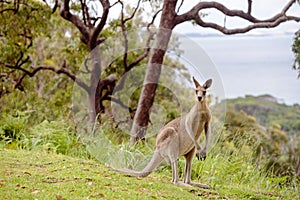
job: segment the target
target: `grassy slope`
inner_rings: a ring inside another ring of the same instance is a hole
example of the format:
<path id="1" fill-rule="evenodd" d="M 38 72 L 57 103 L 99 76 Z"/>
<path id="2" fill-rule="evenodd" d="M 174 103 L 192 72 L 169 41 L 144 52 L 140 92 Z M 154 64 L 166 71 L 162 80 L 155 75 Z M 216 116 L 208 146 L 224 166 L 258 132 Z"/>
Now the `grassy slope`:
<path id="1" fill-rule="evenodd" d="M 201 198 L 226 199 L 275 199 L 283 197 L 273 193 L 258 193 L 240 189 L 238 185 L 228 186 L 224 182 L 224 187 L 213 190 L 205 190 L 197 188 L 188 188 L 175 186 L 170 183 L 171 172 L 167 174 L 155 172 L 146 178 L 135 178 L 126 176 L 112 171 L 108 168 L 94 161 L 81 159 L 60 155 L 29 151 L 0 150 L 0 199 L 96 199 L 102 198 L 107 199 L 197 199 Z"/>

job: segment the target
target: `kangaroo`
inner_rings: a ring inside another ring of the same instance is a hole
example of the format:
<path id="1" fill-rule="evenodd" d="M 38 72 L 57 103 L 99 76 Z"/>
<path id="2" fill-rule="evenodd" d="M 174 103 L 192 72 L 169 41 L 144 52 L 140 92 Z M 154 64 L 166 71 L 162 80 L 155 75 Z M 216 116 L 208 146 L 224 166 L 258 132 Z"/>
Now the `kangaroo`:
<path id="1" fill-rule="evenodd" d="M 209 138 L 209 134 L 211 114 L 206 102 L 206 92 L 212 83 L 212 79 L 208 80 L 201 86 L 197 80 L 193 76 L 193 81 L 195 85 L 195 104 L 187 114 L 173 120 L 164 126 L 159 132 L 156 139 L 156 148 L 151 160 L 145 168 L 141 171 L 137 171 L 126 169 L 115 169 L 119 172 L 138 177 L 145 177 L 147 176 L 160 165 L 160 164 L 164 159 L 172 168 L 172 183 L 182 186 L 197 186 L 203 188 L 209 189 L 209 186 L 202 184 L 191 182 L 191 174 L 192 160 L 196 153 L 197 158 L 202 160 L 206 158 L 206 154 Z M 178 160 L 180 156 L 184 156 L 186 161 L 184 178 L 183 182 L 179 181 L 178 168 Z M 199 144 L 198 140 L 204 129 L 206 138 L 205 139 L 205 144 L 202 150 Z"/>

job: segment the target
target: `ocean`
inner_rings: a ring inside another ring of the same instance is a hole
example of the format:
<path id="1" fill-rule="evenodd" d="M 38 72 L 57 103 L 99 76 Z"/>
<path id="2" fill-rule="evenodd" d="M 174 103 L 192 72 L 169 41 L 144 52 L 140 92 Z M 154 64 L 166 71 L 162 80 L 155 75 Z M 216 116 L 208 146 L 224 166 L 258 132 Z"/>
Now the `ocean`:
<path id="1" fill-rule="evenodd" d="M 204 79 L 210 77 L 216 80 L 215 83 L 214 94 L 223 98 L 231 98 L 242 97 L 246 95 L 258 95 L 269 94 L 277 98 L 279 102 L 291 105 L 293 104 L 300 103 L 300 79 L 297 78 L 298 72 L 292 69 L 294 61 L 294 55 L 292 51 L 292 47 L 294 35 L 291 34 L 287 35 L 268 35 L 260 36 L 254 35 L 224 36 L 180 37 L 180 47 L 184 52 L 180 59 L 183 63 L 187 65 L 191 74 L 199 74 L 195 76 Z"/>

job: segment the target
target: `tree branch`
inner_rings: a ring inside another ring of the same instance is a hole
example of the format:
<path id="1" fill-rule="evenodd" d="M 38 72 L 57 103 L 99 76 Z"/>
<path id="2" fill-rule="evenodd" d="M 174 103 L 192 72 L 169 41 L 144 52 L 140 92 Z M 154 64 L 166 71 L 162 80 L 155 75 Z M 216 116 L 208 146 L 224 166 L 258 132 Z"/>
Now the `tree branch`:
<path id="1" fill-rule="evenodd" d="M 85 2 L 82 1 L 84 0 L 80 0 L 81 9 L 82 13 L 83 21 L 86 26 L 88 26 L 88 23 L 86 17 L 87 19 L 86 13 L 87 9 L 86 11 L 86 6 Z"/>
<path id="2" fill-rule="evenodd" d="M 114 102 L 118 104 L 122 107 L 126 109 L 130 109 L 130 107 L 129 107 L 122 102 L 121 100 L 110 95 L 108 95 L 107 98 L 103 99 L 104 100 L 109 100 Z"/>
<path id="3" fill-rule="evenodd" d="M 119 0 L 118 2 L 121 4 L 121 27 L 122 33 L 124 40 L 124 48 L 123 61 L 123 65 L 125 69 L 126 72 L 127 69 L 127 64 L 128 48 L 128 39 L 126 30 L 125 26 L 126 22 L 124 19 L 124 6 L 123 2 Z"/>
<path id="4" fill-rule="evenodd" d="M 105 107 L 103 105 L 103 100 L 107 97 L 113 93 L 115 85 L 117 81 L 117 79 L 116 75 L 112 74 L 99 81 L 96 89 L 95 96 L 95 101 L 98 102 L 95 106 L 96 113 L 101 113 L 105 111 Z M 103 91 L 105 91 L 105 92 L 103 95 Z"/>
<path id="5" fill-rule="evenodd" d="M 269 22 L 265 22 L 255 23 L 251 25 L 241 28 L 229 29 L 221 26 L 215 23 L 211 23 L 205 22 L 199 17 L 195 18 L 195 22 L 200 26 L 205 27 L 212 28 L 221 32 L 224 34 L 230 35 L 233 34 L 237 34 L 249 32 L 251 30 L 259 28 L 271 28 L 275 27 L 284 22 L 293 20 L 299 22 L 300 20 L 300 18 L 295 17 L 291 16 L 282 16 L 273 21 Z"/>
<path id="6" fill-rule="evenodd" d="M 122 89 L 124 85 L 126 76 L 124 76 L 127 72 L 131 70 L 134 66 L 138 65 L 141 61 L 148 57 L 151 47 L 150 49 L 150 43 L 152 39 L 153 41 L 154 36 L 156 33 L 151 31 L 150 27 L 154 22 L 154 21 L 157 16 L 161 11 L 161 8 L 160 10 L 156 12 L 152 19 L 150 23 L 148 23 L 147 28 L 149 35 L 147 39 L 144 51 L 141 55 L 128 65 L 126 60 L 126 65 L 123 66 L 126 66 L 118 85 L 116 86 L 115 91 L 118 91 Z M 123 60 L 125 58 L 124 56 Z M 124 63 L 124 60 L 123 61 Z"/>
<path id="7" fill-rule="evenodd" d="M 75 25 L 81 33 L 82 34 L 81 41 L 86 44 L 88 44 L 89 38 L 90 38 L 90 34 L 88 30 L 83 21 L 82 22 L 78 16 L 74 15 L 70 12 L 70 9 L 69 4 L 70 0 L 66 0 L 63 2 L 59 1 L 60 7 L 60 15 L 65 19 Z"/>
<path id="8" fill-rule="evenodd" d="M 66 75 L 79 85 L 81 87 L 87 91 L 88 93 L 89 89 L 89 85 L 88 87 L 84 82 L 77 78 L 75 74 L 74 74 L 66 68 L 65 64 L 65 60 L 60 68 L 57 68 L 53 66 L 42 65 L 35 67 L 31 67 L 34 69 L 31 71 L 27 70 L 21 67 L 21 64 L 19 67 L 18 65 L 14 66 L 8 64 L 2 63 L 0 63 L 0 64 L 5 65 L 5 67 L 13 69 L 22 71 L 23 73 L 23 75 L 19 78 L 14 87 L 17 88 L 19 88 L 20 87 L 23 80 L 26 76 L 32 77 L 37 73 L 42 70 L 47 70 L 52 71 L 58 74 L 64 74 Z"/>
<path id="9" fill-rule="evenodd" d="M 147 28 L 149 32 L 150 30 L 150 26 L 153 25 L 156 18 L 161 11 L 162 13 L 162 8 L 160 9 L 154 14 L 150 23 L 148 23 Z"/>
<path id="10" fill-rule="evenodd" d="M 7 8 L 0 10 L 0 14 L 1 14 L 8 11 L 13 11 L 15 15 L 17 12 L 18 12 L 20 3 L 19 1 L 14 1 L 14 5 L 13 6 L 15 7 L 11 8 Z M 9 1 L 4 1 L 0 3 L 4 3 L 3 4 L 5 3 L 8 4 L 12 3 Z"/>
<path id="11" fill-rule="evenodd" d="M 132 20 L 136 13 L 139 8 L 141 0 L 139 0 L 133 12 L 130 17 L 129 17 L 125 19 L 124 20 L 125 23 L 130 20 Z"/>
<path id="12" fill-rule="evenodd" d="M 110 6 L 109 0 L 99 0 L 102 6 L 103 10 L 102 16 L 100 21 L 99 23 L 93 31 L 92 31 L 90 39 L 88 46 L 90 50 L 93 50 L 97 45 L 98 44 L 97 39 L 100 33 L 103 29 L 106 23 L 109 12 Z"/>
<path id="13" fill-rule="evenodd" d="M 82 81 L 76 77 L 76 75 L 71 72 L 72 71 L 67 70 L 67 68 L 63 66 L 61 68 L 57 68 L 53 66 L 48 66 L 40 65 L 42 66 L 35 67 L 33 71 L 29 74 L 27 74 L 31 77 L 35 75 L 38 71 L 43 70 L 47 70 L 52 71 L 58 74 L 64 74 L 66 75 L 79 85 L 81 87 L 88 92 L 89 92 L 89 86 L 88 86 Z"/>
<path id="14" fill-rule="evenodd" d="M 136 7 L 130 17 L 126 18 L 124 18 L 124 6 L 123 2 L 119 0 L 118 2 L 121 4 L 121 27 L 122 33 L 124 40 L 124 52 L 123 59 L 124 73 L 125 73 L 131 69 L 128 69 L 128 64 L 127 60 L 128 54 L 128 37 L 127 33 L 126 26 L 125 24 L 130 20 L 132 20 L 136 13 L 139 8 L 139 7 L 141 0 L 139 0 Z"/>
<path id="15" fill-rule="evenodd" d="M 248 0 L 248 9 L 247 14 L 249 14 L 250 15 L 252 11 L 252 0 Z"/>
<path id="16" fill-rule="evenodd" d="M 199 26 L 212 28 L 220 31 L 225 34 L 231 34 L 244 33 L 257 28 L 270 28 L 275 27 L 282 23 L 286 21 L 292 21 L 300 22 L 300 17 L 294 16 L 287 16 L 286 13 L 297 0 L 290 0 L 280 13 L 268 19 L 264 20 L 258 19 L 251 15 L 252 1 L 248 0 L 248 9 L 247 13 L 241 10 L 231 10 L 221 4 L 217 2 L 201 2 L 196 5 L 189 11 L 181 15 L 178 15 L 175 20 L 176 25 L 184 22 L 194 20 Z M 246 27 L 242 28 L 228 29 L 219 25 L 215 23 L 205 22 L 200 18 L 199 12 L 204 9 L 211 9 L 211 8 L 215 9 L 223 13 L 224 15 L 232 17 L 238 17 L 252 23 L 252 24 Z"/>
<path id="17" fill-rule="evenodd" d="M 177 12 L 177 14 L 180 10 L 184 2 L 184 0 L 181 0 L 181 1 L 178 7 Z"/>

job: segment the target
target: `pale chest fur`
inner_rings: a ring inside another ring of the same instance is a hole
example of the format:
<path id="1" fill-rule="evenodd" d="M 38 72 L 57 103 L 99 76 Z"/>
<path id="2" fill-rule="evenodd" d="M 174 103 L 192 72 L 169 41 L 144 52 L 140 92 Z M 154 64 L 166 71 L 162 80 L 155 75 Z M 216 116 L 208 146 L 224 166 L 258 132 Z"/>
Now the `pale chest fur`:
<path id="1" fill-rule="evenodd" d="M 198 140 L 201 134 L 204 130 L 205 124 L 207 124 L 210 122 L 211 116 L 210 110 L 206 107 L 200 107 L 199 109 L 199 105 L 196 104 L 190 111 L 182 120 L 183 123 L 186 119 L 189 122 L 182 124 L 181 122 L 181 127 L 180 136 L 182 141 L 183 141 L 180 146 L 180 151 L 181 155 L 183 155 L 191 150 L 194 146 L 194 144 L 187 132 L 187 130 L 186 126 L 192 126 L 190 127 L 194 135 L 196 140 Z"/>
<path id="2" fill-rule="evenodd" d="M 196 113 L 196 117 L 195 115 L 192 125 L 193 123 L 192 127 L 194 128 L 192 128 L 194 133 L 195 133 L 195 137 L 197 141 L 204 129 L 205 124 L 208 123 L 209 123 L 211 116 L 210 112 L 207 110 L 205 111 L 201 111 Z"/>

